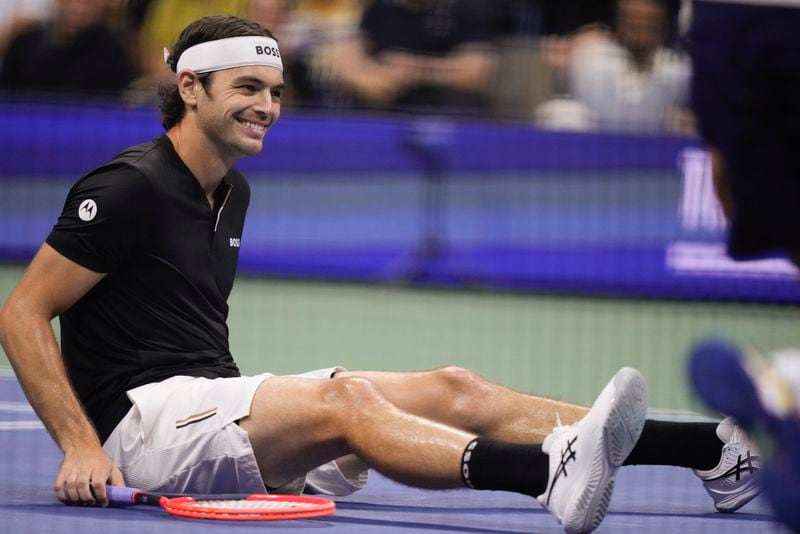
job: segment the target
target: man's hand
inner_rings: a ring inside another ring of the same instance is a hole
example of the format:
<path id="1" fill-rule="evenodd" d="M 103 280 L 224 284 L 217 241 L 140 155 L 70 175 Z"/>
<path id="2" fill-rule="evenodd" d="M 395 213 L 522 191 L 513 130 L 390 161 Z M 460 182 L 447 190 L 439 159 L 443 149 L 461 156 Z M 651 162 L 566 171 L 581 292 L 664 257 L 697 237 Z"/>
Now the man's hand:
<path id="1" fill-rule="evenodd" d="M 96 505 L 108 506 L 105 484 L 124 486 L 124 481 L 122 475 L 109 456 L 99 445 L 89 447 L 79 448 L 70 448 L 64 451 L 64 457 L 55 481 L 55 492 L 58 499 L 65 504 Z"/>

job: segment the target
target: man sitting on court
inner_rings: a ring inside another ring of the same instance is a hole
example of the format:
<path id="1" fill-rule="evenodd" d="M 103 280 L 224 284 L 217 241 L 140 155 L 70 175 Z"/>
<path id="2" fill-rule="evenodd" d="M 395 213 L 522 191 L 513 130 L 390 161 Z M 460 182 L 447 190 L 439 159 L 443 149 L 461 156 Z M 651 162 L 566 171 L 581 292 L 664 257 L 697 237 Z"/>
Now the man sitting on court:
<path id="1" fill-rule="evenodd" d="M 517 393 L 456 367 L 413 373 L 351 372 L 335 367 L 297 376 L 241 376 L 229 350 L 227 315 L 249 195 L 248 183 L 233 166 L 235 160 L 260 153 L 265 135 L 279 118 L 284 79 L 278 44 L 269 31 L 252 22 L 232 17 L 207 17 L 186 27 L 167 58 L 178 84 L 162 88 L 162 120 L 167 134 L 130 148 L 81 178 L 69 192 L 62 214 L 0 313 L 0 340 L 33 407 L 64 454 L 54 485 L 57 497 L 65 503 L 106 504 L 106 483 L 174 493 L 300 492 L 308 486 L 332 494 L 348 493 L 365 485 L 367 465 L 400 482 L 418 487 L 511 490 L 536 497 L 571 533 L 595 529 L 606 513 L 617 468 L 624 463 L 662 463 L 708 470 L 700 473 L 720 509 L 736 509 L 752 498 L 750 473 L 740 473 L 723 494 L 713 494 L 713 484 L 747 443 L 729 440 L 724 446 L 714 434 L 715 424 L 691 425 L 647 420 L 646 384 L 639 372 L 625 367 L 613 377 L 591 408 Z M 57 315 L 61 322 L 61 350 L 49 322 Z"/>

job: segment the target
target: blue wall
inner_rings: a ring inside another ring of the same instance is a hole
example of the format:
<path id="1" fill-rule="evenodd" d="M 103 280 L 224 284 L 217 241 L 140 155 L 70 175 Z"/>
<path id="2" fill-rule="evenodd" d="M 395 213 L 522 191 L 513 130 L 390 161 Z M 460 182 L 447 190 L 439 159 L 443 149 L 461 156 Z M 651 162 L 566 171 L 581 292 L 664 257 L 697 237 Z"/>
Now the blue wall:
<path id="1" fill-rule="evenodd" d="M 238 165 L 251 181 L 253 198 L 242 244 L 240 270 L 249 274 L 388 282 L 408 281 L 426 284 L 666 298 L 745 299 L 800 303 L 800 290 L 785 266 L 761 268 L 724 263 L 722 228 L 689 226 L 679 215 L 679 206 L 686 201 L 686 175 L 680 163 L 684 153 L 698 148 L 691 139 L 545 132 L 527 127 L 428 118 L 311 116 L 287 115 L 269 132 L 263 153 Z M 0 102 L 0 180 L 6 192 L 0 201 L 0 259 L 25 260 L 33 254 L 57 216 L 69 185 L 83 172 L 110 159 L 118 150 L 162 134 L 155 110 L 97 106 L 28 104 Z M 670 263 L 676 250 L 684 251 L 682 264 Z M 695 262 L 696 249 L 706 256 Z"/>

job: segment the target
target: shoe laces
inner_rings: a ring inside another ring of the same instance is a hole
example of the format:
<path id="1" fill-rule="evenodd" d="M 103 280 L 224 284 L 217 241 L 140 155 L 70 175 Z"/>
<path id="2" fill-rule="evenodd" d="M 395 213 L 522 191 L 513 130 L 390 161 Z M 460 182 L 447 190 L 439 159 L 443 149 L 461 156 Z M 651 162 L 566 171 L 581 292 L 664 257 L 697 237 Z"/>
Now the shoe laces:
<path id="1" fill-rule="evenodd" d="M 557 412 L 555 413 L 556 421 L 556 425 L 554 429 L 557 428 L 564 426 L 560 418 L 560 414 Z"/>
<path id="2" fill-rule="evenodd" d="M 556 435 L 562 434 L 572 427 L 569 425 L 564 425 L 560 419 L 560 415 L 557 411 L 555 415 L 556 422 L 552 432 Z"/>
<path id="3" fill-rule="evenodd" d="M 569 425 L 563 425 L 558 413 L 555 414 L 556 419 L 556 423 L 549 435 L 547 435 L 543 443 L 543 448 L 547 453 L 550 449 L 550 444 L 555 440 L 556 440 L 571 428 Z"/>
<path id="4" fill-rule="evenodd" d="M 552 431 L 551 435 L 554 439 L 562 435 L 566 432 L 570 430 L 575 425 L 564 425 L 562 422 L 558 413 L 556 413 L 556 423 Z"/>

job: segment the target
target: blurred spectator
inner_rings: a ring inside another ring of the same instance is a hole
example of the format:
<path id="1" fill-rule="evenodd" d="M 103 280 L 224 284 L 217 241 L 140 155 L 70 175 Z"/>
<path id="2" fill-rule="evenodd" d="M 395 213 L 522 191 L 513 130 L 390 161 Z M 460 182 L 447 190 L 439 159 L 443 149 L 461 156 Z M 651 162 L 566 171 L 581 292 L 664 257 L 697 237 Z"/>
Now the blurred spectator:
<path id="1" fill-rule="evenodd" d="M 567 69 L 567 90 L 575 99 L 586 107 L 592 118 L 592 123 L 599 129 L 619 131 L 691 133 L 692 121 L 688 108 L 688 91 L 689 63 L 686 57 L 666 47 L 669 34 L 670 14 L 666 0 L 617 0 L 611 33 L 601 31 L 595 26 L 578 33 L 566 55 Z"/>
<path id="2" fill-rule="evenodd" d="M 279 28 L 273 31 L 278 37 L 284 62 L 284 74 L 287 79 L 287 90 L 282 98 L 284 104 L 294 104 L 298 103 L 329 107 L 339 107 L 336 91 L 330 91 L 331 68 L 326 59 L 325 54 L 328 45 L 352 34 L 356 31 L 363 11 L 364 0 L 296 0 L 292 2 L 285 2 L 289 6 L 284 12 Z M 261 20 L 257 13 L 250 16 L 256 20 Z M 254 5 L 251 0 L 251 10 Z"/>
<path id="3" fill-rule="evenodd" d="M 14 92 L 55 92 L 78 93 L 82 96 L 93 94 L 108 96 L 118 95 L 125 89 L 133 77 L 133 70 L 129 54 L 122 41 L 104 22 L 109 8 L 109 0 L 56 0 L 52 17 L 42 23 L 37 23 L 15 35 L 9 44 L 0 73 L 0 88 Z"/>
<path id="4" fill-rule="evenodd" d="M 329 42 L 345 32 L 352 32 L 358 22 L 362 8 L 362 0 L 149 0 L 138 0 L 139 4 L 146 3 L 141 20 L 138 52 L 142 75 L 135 83 L 128 97 L 130 101 L 140 103 L 154 98 L 154 87 L 163 82 L 173 82 L 174 76 L 164 64 L 163 48 L 171 45 L 177 37 L 177 29 L 202 16 L 228 14 L 244 17 L 258 22 L 269 29 L 279 40 L 287 85 L 282 101 L 285 107 L 299 102 L 318 102 L 318 82 L 312 79 L 313 62 L 317 63 L 316 70 L 321 71 L 316 53 L 318 47 Z"/>
<path id="5" fill-rule="evenodd" d="M 7 46 L 12 37 L 33 23 L 47 19 L 51 14 L 53 7 L 53 0 L 3 0 L 0 4 L 0 57 L 4 55 Z"/>
<path id="6" fill-rule="evenodd" d="M 244 16 L 259 23 L 270 30 L 278 40 L 282 57 L 286 87 L 281 99 L 284 109 L 301 101 L 313 101 L 313 95 L 307 62 L 307 38 L 303 35 L 308 29 L 298 25 L 296 14 L 301 6 L 305 4 L 303 11 L 308 13 L 309 7 L 317 8 L 318 3 L 320 12 L 329 13 L 334 12 L 342 3 L 341 1 L 329 0 L 325 2 L 315 1 L 309 6 L 309 2 L 282 0 L 249 0 Z M 310 27 L 322 29 L 325 22 L 312 11 L 308 21 Z"/>
<path id="7" fill-rule="evenodd" d="M 274 33 L 284 26 L 287 15 L 290 10 L 290 4 L 289 0 L 248 0 L 244 14 L 248 19 L 256 21 L 269 30 Z M 284 50 L 283 39 L 280 39 L 282 55 Z"/>
<path id="8" fill-rule="evenodd" d="M 151 100 L 155 93 L 154 88 L 161 82 L 174 81 L 174 76 L 164 63 L 164 47 L 169 48 L 176 40 L 181 29 L 193 21 L 205 16 L 220 15 L 228 15 L 245 16 L 248 0 L 150 0 L 144 9 L 138 38 L 137 57 L 138 69 L 141 74 L 140 78 L 136 80 L 128 97 L 133 101 Z"/>
<path id="9" fill-rule="evenodd" d="M 333 45 L 328 58 L 336 79 L 341 86 L 353 92 L 359 105 L 395 109 L 418 109 L 442 111 L 483 111 L 486 106 L 486 91 L 494 73 L 496 24 L 496 3 L 478 0 L 376 0 L 366 7 L 358 33 Z"/>

